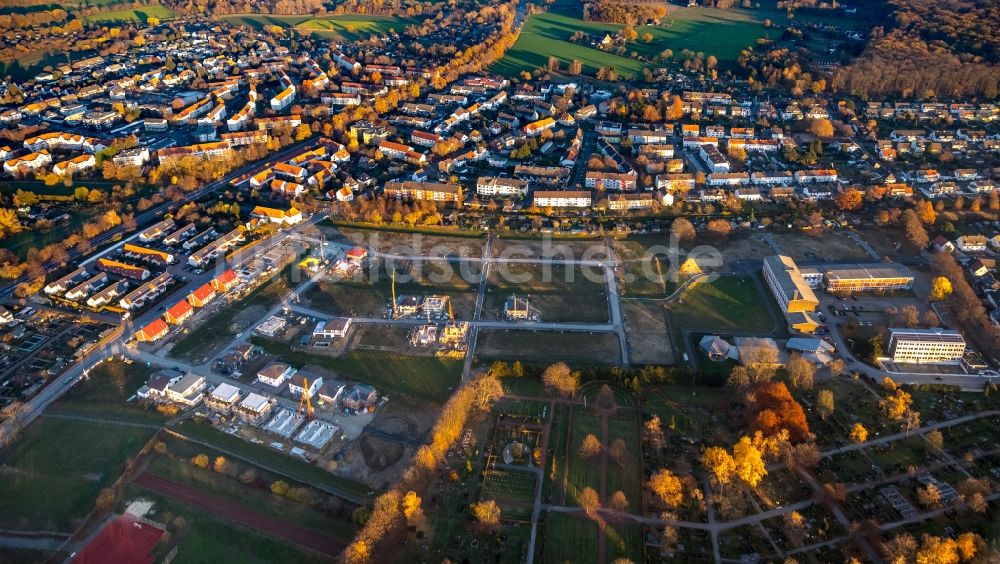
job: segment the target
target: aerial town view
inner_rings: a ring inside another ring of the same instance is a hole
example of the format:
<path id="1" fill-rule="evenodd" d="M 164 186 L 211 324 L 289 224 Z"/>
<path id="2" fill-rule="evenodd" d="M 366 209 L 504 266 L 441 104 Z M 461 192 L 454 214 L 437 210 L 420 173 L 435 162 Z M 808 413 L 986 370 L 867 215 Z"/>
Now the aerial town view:
<path id="1" fill-rule="evenodd" d="M 1000 1 L 982 0 L 0 0 L 0 563 L 108 564 L 264 563 L 777 563 L 1000 564 Z"/>

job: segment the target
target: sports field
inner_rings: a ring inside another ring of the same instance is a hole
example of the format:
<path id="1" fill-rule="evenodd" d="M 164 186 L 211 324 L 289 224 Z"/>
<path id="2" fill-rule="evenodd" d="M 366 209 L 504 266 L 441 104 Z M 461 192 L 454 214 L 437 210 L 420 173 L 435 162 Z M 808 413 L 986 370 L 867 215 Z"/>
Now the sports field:
<path id="1" fill-rule="evenodd" d="M 231 23 L 253 27 L 259 29 L 266 25 L 275 25 L 288 29 L 293 28 L 304 33 L 311 33 L 324 38 L 350 41 L 364 38 L 376 34 L 384 34 L 393 31 L 400 33 L 409 25 L 416 24 L 420 20 L 398 16 L 358 15 L 344 15 L 315 17 L 311 15 L 302 15 L 280 16 L 260 14 L 225 15 L 220 18 Z"/>
<path id="2" fill-rule="evenodd" d="M 622 77 L 635 77 L 647 63 L 630 58 L 633 52 L 643 56 L 657 56 L 666 49 L 672 49 L 676 57 L 683 49 L 715 56 L 721 62 L 736 60 L 740 52 L 761 37 L 777 37 L 780 33 L 780 27 L 765 28 L 763 22 L 771 13 L 737 9 L 724 10 L 701 7 L 688 7 L 673 9 L 665 18 L 661 25 L 643 26 L 636 29 L 640 40 L 625 45 L 625 56 L 594 48 L 584 42 L 572 43 L 568 40 L 577 30 L 587 34 L 593 39 L 601 39 L 607 33 L 613 37 L 623 25 L 585 21 L 567 11 L 542 13 L 529 17 L 518 40 L 503 59 L 491 69 L 508 76 L 545 66 L 550 56 L 556 56 L 564 67 L 576 58 L 583 63 L 584 73 L 592 73 L 601 67 L 615 67 Z M 648 44 L 641 39 L 648 31 L 654 39 Z"/>
<path id="3" fill-rule="evenodd" d="M 672 320 L 678 328 L 689 330 L 700 330 L 724 333 L 749 333 L 769 335 L 777 329 L 772 314 L 777 313 L 768 311 L 770 303 L 768 296 L 763 295 L 753 279 L 731 276 L 725 276 L 713 281 L 695 285 L 686 290 L 677 302 L 672 303 L 668 306 Z"/>
<path id="4" fill-rule="evenodd" d="M 170 18 L 174 16 L 173 10 L 157 4 L 150 5 L 137 8 L 127 8 L 86 16 L 84 20 L 88 23 L 102 23 L 115 24 L 127 22 L 145 22 L 151 17 L 162 19 Z"/>

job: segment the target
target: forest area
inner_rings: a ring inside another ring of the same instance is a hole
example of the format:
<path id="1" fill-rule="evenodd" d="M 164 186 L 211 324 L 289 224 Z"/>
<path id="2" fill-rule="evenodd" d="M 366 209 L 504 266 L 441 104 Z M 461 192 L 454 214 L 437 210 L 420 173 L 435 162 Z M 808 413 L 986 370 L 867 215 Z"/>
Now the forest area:
<path id="1" fill-rule="evenodd" d="M 897 96 L 905 98 L 963 98 L 974 97 L 981 100 L 991 100 L 997 97 L 1000 78 L 1000 38 L 995 31 L 995 25 L 1000 19 L 1000 6 L 991 0 L 892 0 L 893 11 L 891 29 L 875 28 L 865 51 L 856 61 L 835 73 L 832 82 L 833 87 L 863 96 Z"/>

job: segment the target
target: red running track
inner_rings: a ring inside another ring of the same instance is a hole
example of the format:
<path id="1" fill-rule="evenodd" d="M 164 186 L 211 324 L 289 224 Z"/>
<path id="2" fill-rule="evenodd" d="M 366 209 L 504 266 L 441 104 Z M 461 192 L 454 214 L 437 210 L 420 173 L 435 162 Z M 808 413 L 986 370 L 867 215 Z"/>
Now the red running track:
<path id="1" fill-rule="evenodd" d="M 135 479 L 135 483 L 188 505 L 201 509 L 219 518 L 254 530 L 266 536 L 276 537 L 314 551 L 335 556 L 340 554 L 345 547 L 343 543 L 322 533 L 287 523 L 268 515 L 196 488 L 175 482 L 145 471 Z"/>

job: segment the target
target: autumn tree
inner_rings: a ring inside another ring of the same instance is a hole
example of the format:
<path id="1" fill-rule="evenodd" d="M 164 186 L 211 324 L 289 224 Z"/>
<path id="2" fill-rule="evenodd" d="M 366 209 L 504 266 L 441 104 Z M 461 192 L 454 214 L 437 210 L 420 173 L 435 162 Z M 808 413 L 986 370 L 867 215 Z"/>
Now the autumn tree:
<path id="1" fill-rule="evenodd" d="M 755 487 L 767 474 L 761 450 L 753 443 L 749 437 L 744 436 L 734 445 L 732 457 L 734 462 L 734 473 L 739 479 L 751 487 Z"/>
<path id="2" fill-rule="evenodd" d="M 835 401 L 833 391 L 828 389 L 818 390 L 816 404 L 817 411 L 822 419 L 825 420 L 835 412 Z"/>
<path id="3" fill-rule="evenodd" d="M 862 443 L 867 441 L 868 436 L 868 432 L 864 425 L 860 423 L 854 423 L 851 428 L 849 434 L 852 441 L 856 443 Z"/>
<path id="4" fill-rule="evenodd" d="M 910 410 L 912 403 L 912 398 L 910 394 L 901 388 L 895 388 L 879 402 L 886 416 L 893 420 L 902 420 Z"/>
<path id="5" fill-rule="evenodd" d="M 947 299 L 953 292 L 953 288 L 950 280 L 944 276 L 938 276 L 933 279 L 932 288 L 930 296 L 930 299 L 936 301 L 941 301 Z"/>
<path id="6" fill-rule="evenodd" d="M 574 395 L 579 385 L 579 377 L 570 370 L 569 366 L 566 363 L 560 362 L 549 366 L 543 372 L 542 377 L 542 381 L 546 388 L 560 395 L 570 397 Z"/>
<path id="7" fill-rule="evenodd" d="M 708 232 L 717 237 L 723 238 L 728 237 L 731 231 L 731 226 L 728 220 L 717 218 L 709 221 L 706 226 Z"/>
<path id="8" fill-rule="evenodd" d="M 692 223 L 688 220 L 684 218 L 676 218 L 671 225 L 671 232 L 681 243 L 695 239 L 696 232 Z"/>
<path id="9" fill-rule="evenodd" d="M 588 433 L 582 441 L 578 451 L 580 456 L 586 458 L 590 458 L 600 454 L 602 446 L 598 438 L 592 433 Z"/>
<path id="10" fill-rule="evenodd" d="M 901 216 L 901 218 L 907 238 L 911 244 L 920 249 L 926 248 L 930 241 L 927 233 L 920 218 L 914 210 L 905 210 Z"/>
<path id="11" fill-rule="evenodd" d="M 732 481 L 735 470 L 735 462 L 732 455 L 724 448 L 720 447 L 708 447 L 703 452 L 701 458 L 702 463 L 712 474 L 718 483 L 723 485 L 728 484 Z"/>
<path id="12" fill-rule="evenodd" d="M 839 192 L 838 192 L 834 199 L 835 204 L 839 210 L 846 211 L 851 211 L 860 209 L 863 203 L 862 194 L 860 191 L 854 188 L 848 188 Z"/>
<path id="13" fill-rule="evenodd" d="M 622 491 L 618 489 L 611 497 L 609 501 L 609 507 L 619 513 L 623 513 L 627 512 L 629 505 L 628 499 Z"/>
<path id="14" fill-rule="evenodd" d="M 644 424 L 645 433 L 651 445 L 658 451 L 662 449 L 664 438 L 660 419 L 658 415 L 654 415 L 651 419 Z"/>
<path id="15" fill-rule="evenodd" d="M 202 453 L 195 456 L 190 460 L 191 464 L 197 467 L 205 469 L 209 468 L 209 458 L 206 454 Z"/>
<path id="16" fill-rule="evenodd" d="M 792 386 L 798 389 L 808 390 L 813 388 L 816 368 L 814 364 L 802 355 L 794 352 L 789 358 L 786 365 L 786 369 Z"/>
<path id="17" fill-rule="evenodd" d="M 472 511 L 475 518 L 478 523 L 485 528 L 490 529 L 495 529 L 500 526 L 501 511 L 499 505 L 493 500 L 485 500 L 472 505 Z"/>
<path id="18" fill-rule="evenodd" d="M 409 523 L 413 524 L 420 521 L 422 514 L 421 503 L 422 501 L 415 491 L 409 490 L 404 496 L 402 501 L 403 513 Z"/>
<path id="19" fill-rule="evenodd" d="M 813 119 L 809 125 L 809 132 L 817 137 L 824 138 L 829 138 L 833 136 L 834 131 L 832 122 L 828 119 Z"/>
<path id="20" fill-rule="evenodd" d="M 917 202 L 916 209 L 916 213 L 921 222 L 927 224 L 932 224 L 936 221 L 937 213 L 934 208 L 934 205 L 928 200 L 922 200 Z"/>
<path id="21" fill-rule="evenodd" d="M 597 492 L 592 487 L 586 487 L 578 494 L 577 498 L 578 504 L 588 515 L 600 507 L 600 500 Z"/>
<path id="22" fill-rule="evenodd" d="M 664 468 L 656 472 L 651 476 L 649 484 L 652 491 L 667 507 L 672 508 L 679 506 L 683 499 L 683 490 L 681 480 L 668 469 Z"/>

